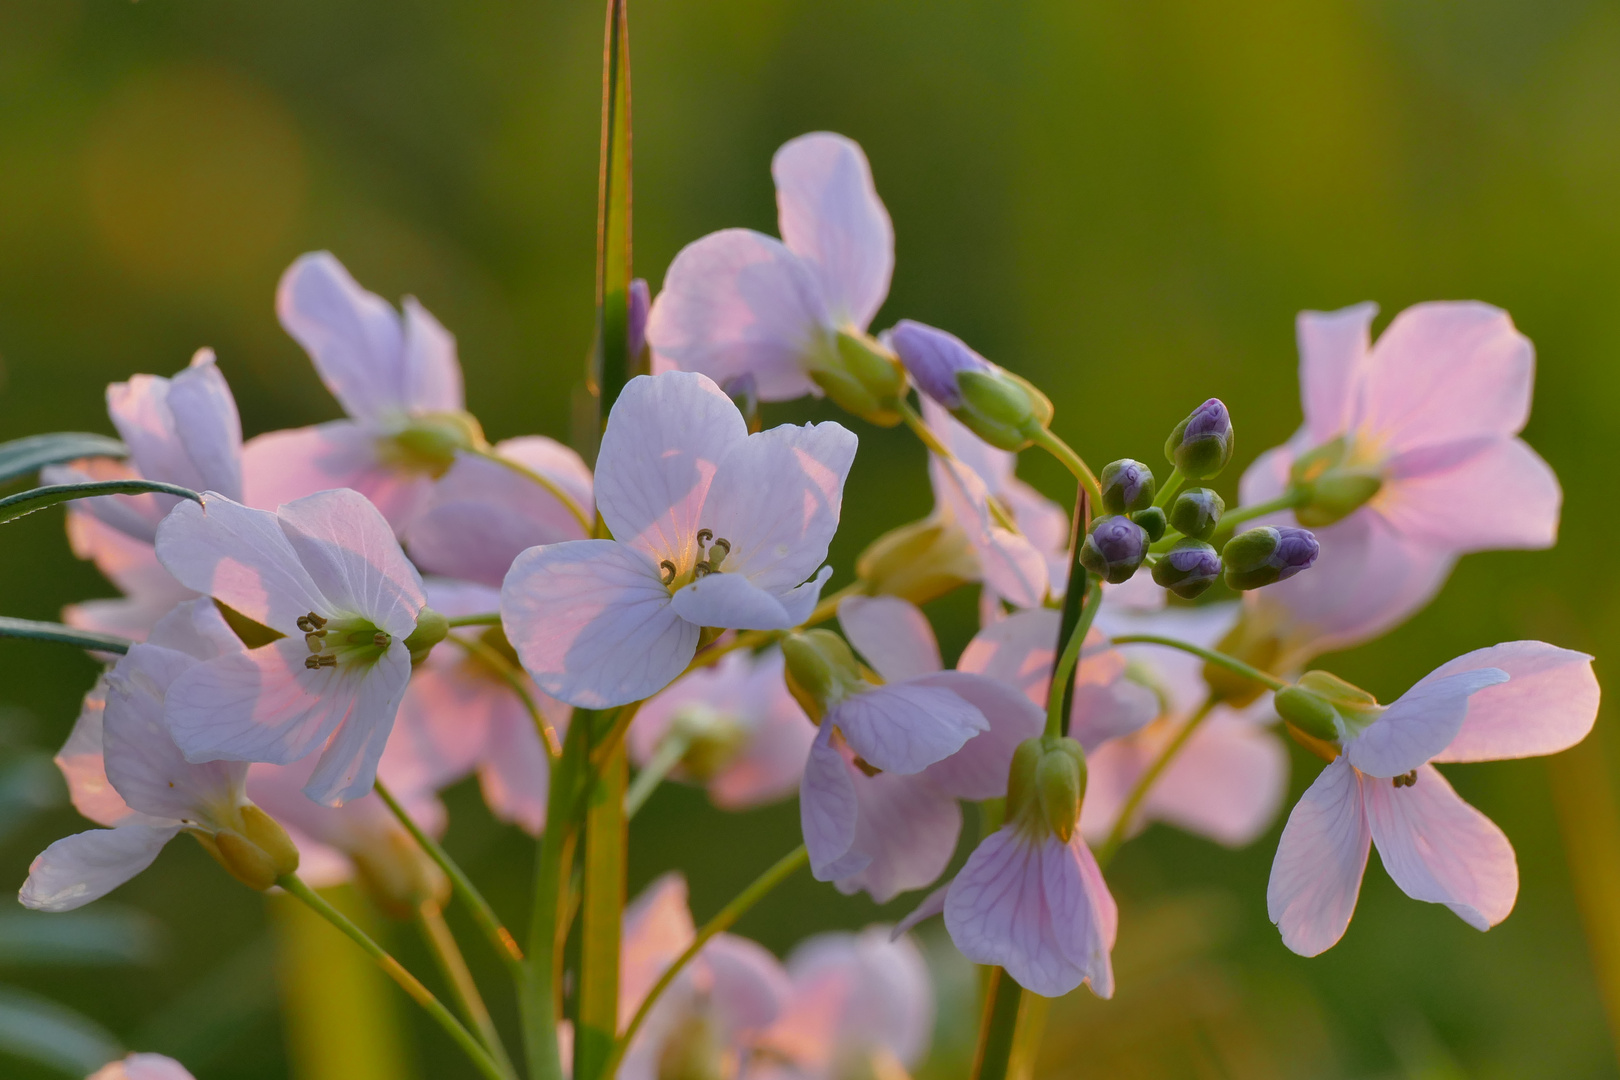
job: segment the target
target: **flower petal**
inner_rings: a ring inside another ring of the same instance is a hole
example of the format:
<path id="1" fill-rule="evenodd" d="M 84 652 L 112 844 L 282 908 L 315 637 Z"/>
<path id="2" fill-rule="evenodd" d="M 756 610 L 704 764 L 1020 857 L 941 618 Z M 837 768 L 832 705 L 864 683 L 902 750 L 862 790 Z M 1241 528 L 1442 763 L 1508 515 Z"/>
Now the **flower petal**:
<path id="1" fill-rule="evenodd" d="M 1363 779 L 1362 790 L 1372 835 L 1387 873 L 1411 898 L 1445 905 L 1471 926 L 1483 932 L 1504 920 L 1515 905 L 1519 878 L 1514 851 L 1506 836 L 1489 818 L 1461 799 L 1433 766 L 1419 768 L 1416 783 L 1403 789 L 1375 779 Z"/>
<path id="2" fill-rule="evenodd" d="M 1548 755 L 1568 748 L 1583 740 L 1594 724 L 1600 701 L 1600 690 L 1589 655 L 1536 641 L 1516 641 L 1470 652 L 1443 665 L 1423 681 L 1483 668 L 1501 669 L 1511 677 L 1507 683 L 1482 689 L 1469 698 L 1467 715 L 1456 738 L 1431 760 L 1450 762 L 1482 761 Z"/>
<path id="3" fill-rule="evenodd" d="M 871 860 L 860 870 L 837 877 L 834 885 L 846 895 L 865 890 L 877 904 L 886 903 L 902 892 L 925 887 L 937 881 L 950 862 L 960 836 L 962 816 L 958 802 L 925 777 L 885 773 L 868 777 L 847 760 L 844 765 L 855 790 L 858 808 L 856 832 L 850 851 Z"/>
<path id="4" fill-rule="evenodd" d="M 981 712 L 989 724 L 989 729 L 972 737 L 954 754 L 929 766 L 923 774 L 944 791 L 958 798 L 977 801 L 1005 796 L 1013 754 L 1020 743 L 1041 733 L 1044 722 L 1043 711 L 1017 689 L 987 677 L 959 671 L 942 673 L 934 677 Z"/>
<path id="5" fill-rule="evenodd" d="M 977 707 L 956 691 L 956 680 L 967 677 L 948 671 L 901 683 L 878 686 L 852 695 L 828 710 L 822 726 L 834 725 L 841 731 L 853 751 L 878 769 L 904 774 L 916 773 L 956 752 L 977 733 L 989 730 L 989 722 Z"/>
<path id="6" fill-rule="evenodd" d="M 389 634 L 399 637 L 410 635 L 426 602 L 419 573 L 405 556 L 384 517 L 368 500 L 353 490 L 343 489 L 318 493 L 281 506 L 276 515 L 299 560 L 334 611 L 362 616 Z"/>
<path id="7" fill-rule="evenodd" d="M 832 745 L 833 728 L 823 723 L 811 748 L 800 782 L 800 805 L 801 827 L 814 876 L 817 880 L 828 881 L 850 876 L 865 868 L 871 861 L 870 855 L 852 850 L 856 837 L 859 808 L 851 771 L 839 750 Z"/>
<path id="8" fill-rule="evenodd" d="M 751 435 L 730 447 L 719 463 L 698 523 L 730 543 L 730 551 L 724 558 L 725 572 L 742 574 L 759 587 L 780 596 L 813 576 L 826 558 L 828 546 L 838 527 L 844 483 L 855 458 L 857 437 L 835 421 L 801 426 L 784 425 Z"/>
<path id="9" fill-rule="evenodd" d="M 772 159 L 772 173 L 776 186 L 781 235 L 788 248 L 811 264 L 834 322 L 865 330 L 887 296 L 894 263 L 894 235 L 889 215 L 878 196 L 865 155 L 856 142 L 836 134 L 819 132 L 798 137 L 781 146 Z"/>
<path id="10" fill-rule="evenodd" d="M 832 320 L 815 269 L 778 241 L 751 230 L 729 229 L 705 236 L 682 249 L 670 265 L 662 289 L 651 308 L 646 334 L 657 364 L 666 364 L 679 371 L 700 372 L 723 385 L 749 375 L 762 401 L 791 400 L 817 391 L 805 372 L 806 361 L 831 347 Z"/>
<path id="11" fill-rule="evenodd" d="M 620 1021 L 626 1024 L 657 980 L 673 961 L 680 956 L 696 937 L 696 931 L 688 906 L 686 881 L 677 871 L 661 876 L 643 890 L 624 910 L 620 967 Z"/>
<path id="12" fill-rule="evenodd" d="M 840 602 L 837 611 L 840 627 L 850 643 L 887 682 L 895 682 L 940 671 L 942 666 L 938 645 L 926 616 L 914 604 L 895 596 L 849 596 Z"/>
<path id="13" fill-rule="evenodd" d="M 516 824 L 532 835 L 539 835 L 545 824 L 550 770 L 545 748 L 531 718 L 513 695 L 506 694 L 491 724 L 487 753 L 479 769 L 480 788 L 486 803 L 496 819 Z M 554 726 L 563 734 L 567 724 L 554 722 Z M 545 695 L 534 692 L 541 702 L 551 701 Z"/>
<path id="14" fill-rule="evenodd" d="M 121 1059 L 109 1063 L 90 1076 L 86 1080 L 194 1080 L 193 1076 L 178 1062 L 164 1055 L 147 1053 L 132 1053 Z"/>
<path id="15" fill-rule="evenodd" d="M 1337 942 L 1343 935 L 1353 913 L 1366 863 L 1371 834 L 1356 773 L 1343 755 L 1324 769 L 1293 808 L 1281 837 L 1268 884 L 1267 901 L 1269 918 L 1277 925 L 1288 948 L 1303 956 L 1316 956 Z"/>
<path id="16" fill-rule="evenodd" d="M 708 377 L 688 372 L 671 372 L 656 376 L 639 376 L 628 383 L 610 413 L 597 462 L 596 493 L 599 511 L 616 540 L 648 554 L 655 563 L 667 559 L 684 571 L 699 558 L 695 541 L 709 488 L 721 458 L 747 438 L 747 428 L 737 408 Z"/>
<path id="17" fill-rule="evenodd" d="M 714 936 L 699 953 L 698 962 L 702 970 L 702 983 L 713 1019 L 720 1028 L 721 1038 L 730 1044 L 759 1034 L 778 1019 L 792 995 L 793 989 L 779 961 L 761 945 L 736 935 L 722 933 Z"/>
<path id="18" fill-rule="evenodd" d="M 414 412 L 457 412 L 464 409 L 463 381 L 454 338 L 414 297 L 407 296 L 403 302 L 403 397 L 407 408 Z"/>
<path id="19" fill-rule="evenodd" d="M 1399 776 L 1426 763 L 1448 746 L 1459 732 L 1468 711 L 1468 698 L 1477 691 L 1509 681 L 1509 675 L 1500 669 L 1487 667 L 1457 672 L 1443 677 L 1423 679 L 1398 698 L 1369 727 L 1345 741 L 1345 755 L 1354 767 L 1370 776 L 1386 778 Z"/>
<path id="20" fill-rule="evenodd" d="M 501 608 L 505 633 L 537 684 L 554 698 L 579 707 L 604 708 L 650 697 L 679 675 L 695 653 L 700 627 L 676 615 L 656 567 L 639 551 L 613 541 L 587 540 L 530 548 L 513 565 L 502 587 Z"/>
<path id="21" fill-rule="evenodd" d="M 959 461 L 931 455 L 929 463 L 930 477 L 938 505 L 963 529 L 979 558 L 984 582 L 1000 596 L 1017 607 L 1032 608 L 1042 604 L 1049 586 L 1047 559 L 1027 537 L 1009 530 L 995 522 L 989 507 L 990 493 L 982 479 Z"/>
<path id="22" fill-rule="evenodd" d="M 1522 440 L 1515 438 L 1495 441 L 1451 467 L 1391 480 L 1373 503 L 1376 510 L 1403 536 L 1457 553 L 1499 549 L 1543 549 L 1556 543 L 1562 497 L 1561 487 L 1551 467 Z"/>
<path id="23" fill-rule="evenodd" d="M 225 621 L 216 603 L 208 597 L 197 597 L 179 603 L 153 625 L 147 641 L 151 644 L 183 653 L 197 660 L 209 660 L 228 652 L 241 651 L 245 646 Z"/>
<path id="24" fill-rule="evenodd" d="M 67 783 L 71 801 L 80 814 L 100 825 L 110 827 L 140 815 L 128 805 L 107 779 L 103 749 L 103 724 L 107 689 L 104 676 L 85 697 L 71 733 L 54 760 Z"/>
<path id="25" fill-rule="evenodd" d="M 113 829 L 90 830 L 58 840 L 36 857 L 18 897 L 23 905 L 36 910 L 56 912 L 72 910 L 100 898 L 150 866 L 166 843 L 179 831 L 178 823 L 166 825 L 127 824 Z"/>
<path id="26" fill-rule="evenodd" d="M 402 640 L 396 639 L 385 653 L 364 674 L 354 691 L 352 707 L 321 754 L 303 791 L 314 801 L 327 806 L 339 806 L 369 792 L 374 783 L 378 766 L 410 674 L 410 655 Z"/>
<path id="27" fill-rule="evenodd" d="M 293 632 L 298 618 L 311 611 L 329 616 L 334 612 L 301 561 L 275 513 L 248 508 L 218 495 L 205 494 L 201 505 L 187 500 L 175 508 L 159 527 L 156 543 L 157 556 L 169 572 L 186 587 L 213 597 L 251 619 L 282 632 Z"/>
<path id="28" fill-rule="evenodd" d="M 188 368 L 170 379 L 167 404 L 174 421 L 176 435 L 201 482 L 197 490 L 213 490 L 240 502 L 243 494 L 242 435 L 238 410 L 226 380 L 218 369 L 212 349 L 200 349 L 193 357 Z"/>
<path id="29" fill-rule="evenodd" d="M 692 625 L 740 629 L 774 630 L 792 627 L 802 620 L 794 618 L 776 595 L 757 586 L 741 573 L 708 574 L 679 590 L 671 596 L 671 610 Z"/>
<path id="30" fill-rule="evenodd" d="M 285 330 L 307 350 L 323 382 L 351 418 L 376 421 L 407 410 L 408 404 L 404 341 L 399 314 L 385 300 L 361 287 L 334 256 L 324 251 L 301 255 L 283 275 L 277 290 L 277 313 Z"/>
<path id="31" fill-rule="evenodd" d="M 915 1066 L 929 1047 L 935 1012 L 934 992 L 927 964 L 917 946 L 908 937 L 892 937 L 884 926 L 871 926 L 859 933 L 819 933 L 796 946 L 786 961 L 794 998 L 782 1023 L 772 1030 L 771 1045 L 796 1049 L 795 1058 L 809 1057 L 824 1068 L 833 1067 L 843 1052 L 869 1056 L 874 1049 L 885 1048 L 903 1065 Z M 784 1032 L 788 1026 L 798 1029 L 795 1037 Z"/>
<path id="32" fill-rule="evenodd" d="M 1370 351 L 1370 325 L 1378 310 L 1377 304 L 1368 302 L 1329 312 L 1303 311 L 1297 316 L 1296 329 L 1300 359 L 1299 375 L 1306 429 L 1312 446 L 1332 440 L 1345 431 L 1349 425 L 1357 379 Z"/>

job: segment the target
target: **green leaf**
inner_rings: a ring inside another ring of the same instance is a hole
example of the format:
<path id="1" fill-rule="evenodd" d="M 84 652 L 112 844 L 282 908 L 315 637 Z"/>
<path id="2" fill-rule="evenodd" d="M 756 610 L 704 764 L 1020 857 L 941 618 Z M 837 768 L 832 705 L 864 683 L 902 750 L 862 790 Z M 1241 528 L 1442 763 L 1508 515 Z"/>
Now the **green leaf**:
<path id="1" fill-rule="evenodd" d="M 20 638 L 72 645 L 91 650 L 122 654 L 127 652 L 132 642 L 116 636 L 78 629 L 55 623 L 0 616 L 0 637 Z"/>
<path id="2" fill-rule="evenodd" d="M 56 1068 L 74 1077 L 83 1077 L 122 1054 L 122 1047 L 112 1034 L 90 1019 L 60 1004 L 16 988 L 0 986 L 0 1052 Z"/>
<path id="3" fill-rule="evenodd" d="M 632 201 L 630 68 L 627 0 L 608 0 L 604 60 L 604 88 L 601 143 L 597 262 L 597 351 L 594 364 L 599 400 L 599 416 L 603 423 L 622 388 L 634 374 L 638 359 L 629 354 L 628 325 L 628 304 L 632 267 L 631 206 Z"/>
<path id="4" fill-rule="evenodd" d="M 30 752 L 6 761 L 0 768 L 0 844 L 27 824 L 39 813 L 56 807 L 64 801 L 64 783 L 50 756 L 42 752 Z"/>
<path id="5" fill-rule="evenodd" d="M 161 493 L 187 498 L 201 503 L 201 495 L 178 485 L 138 479 L 125 479 L 45 486 L 18 493 L 0 500 L 0 523 L 10 521 L 53 505 L 72 500 L 109 495 L 129 495 L 145 493 Z"/>
<path id="6" fill-rule="evenodd" d="M 90 457 L 107 457 L 122 458 L 128 455 L 128 448 L 118 440 L 102 435 L 74 432 L 60 432 L 25 437 L 0 444 L 0 484 L 24 475 L 32 473 L 45 466 Z"/>
<path id="7" fill-rule="evenodd" d="M 56 966 L 110 966 L 151 963 L 158 955 L 159 924 L 150 916 L 138 910 L 103 906 L 94 911 L 54 914 L 19 912 L 0 916 L 0 964 Z"/>

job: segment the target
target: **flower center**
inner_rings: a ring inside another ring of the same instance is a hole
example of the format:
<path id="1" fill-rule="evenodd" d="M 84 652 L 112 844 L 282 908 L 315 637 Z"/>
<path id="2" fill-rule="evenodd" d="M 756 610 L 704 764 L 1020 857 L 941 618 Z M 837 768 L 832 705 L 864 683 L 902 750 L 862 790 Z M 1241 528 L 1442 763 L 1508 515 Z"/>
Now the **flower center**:
<path id="1" fill-rule="evenodd" d="M 663 585 L 672 593 L 700 578 L 712 573 L 721 572 L 722 564 L 732 551 L 731 542 L 724 538 L 716 538 L 712 530 L 705 528 L 699 530 L 696 536 L 699 557 L 688 571 L 683 572 L 672 560 L 663 560 L 660 564 Z"/>
<path id="2" fill-rule="evenodd" d="M 380 437 L 377 441 L 378 456 L 386 464 L 405 471 L 425 473 L 435 478 L 442 476 L 454 462 L 458 451 L 482 445 L 485 438 L 477 421 L 469 414 L 461 412 L 443 412 L 414 415 L 395 432 Z"/>
<path id="3" fill-rule="evenodd" d="M 303 633 L 311 655 L 305 658 L 305 667 L 314 670 L 325 667 L 367 665 L 377 662 L 392 644 L 391 635 L 379 629 L 371 622 L 362 618 L 326 619 L 313 611 L 297 618 L 297 626 Z"/>

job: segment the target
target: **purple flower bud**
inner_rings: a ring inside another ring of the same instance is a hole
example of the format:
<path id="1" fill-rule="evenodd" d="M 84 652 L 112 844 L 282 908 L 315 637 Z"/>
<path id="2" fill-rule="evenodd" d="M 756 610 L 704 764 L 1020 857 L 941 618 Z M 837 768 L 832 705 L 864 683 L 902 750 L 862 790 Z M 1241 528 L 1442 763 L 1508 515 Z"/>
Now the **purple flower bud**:
<path id="1" fill-rule="evenodd" d="M 1125 516 L 1109 516 L 1099 519 L 1093 526 L 1082 546 L 1079 559 L 1087 569 L 1113 584 L 1119 584 L 1129 579 L 1141 565 L 1146 556 L 1149 543 L 1145 530 Z"/>
<path id="2" fill-rule="evenodd" d="M 1278 570 L 1278 581 L 1284 580 L 1312 566 L 1320 554 L 1320 545 L 1313 533 L 1302 528 L 1284 526 L 1276 528 L 1280 536 L 1278 546 L 1270 561 Z"/>
<path id="3" fill-rule="evenodd" d="M 1204 402 L 1174 429 L 1166 444 L 1165 451 L 1167 457 L 1189 479 L 1201 479 L 1217 475 L 1231 459 L 1234 442 L 1234 432 L 1228 410 L 1218 398 L 1211 398 Z"/>
<path id="4" fill-rule="evenodd" d="M 1259 527 L 1240 533 L 1228 542 L 1221 555 L 1225 568 L 1227 584 L 1237 590 L 1255 589 L 1284 580 L 1311 566 L 1319 555 L 1319 543 L 1311 532 L 1297 527 Z"/>
<path id="5" fill-rule="evenodd" d="M 638 358 L 646 346 L 646 334 L 650 305 L 650 292 L 648 282 L 642 278 L 636 278 L 631 281 L 628 293 L 627 310 L 627 339 L 628 351 L 632 364 Z"/>
<path id="6" fill-rule="evenodd" d="M 1104 509 L 1111 514 L 1122 514 L 1143 510 L 1152 505 L 1156 489 L 1153 473 L 1148 466 L 1132 459 L 1121 459 L 1105 465 L 1100 475 L 1101 492 Z"/>
<path id="7" fill-rule="evenodd" d="M 1185 538 L 1174 545 L 1155 565 L 1152 572 L 1155 582 L 1185 599 L 1192 599 L 1206 591 L 1220 576 L 1222 565 L 1220 557 L 1214 548 L 1206 542 L 1191 538 Z"/>
<path id="8" fill-rule="evenodd" d="M 963 371 L 991 372 L 995 367 L 954 335 L 912 320 L 902 320 L 889 331 L 888 342 L 922 392 L 946 408 L 954 411 L 962 405 L 962 395 L 956 380 L 957 373 Z"/>

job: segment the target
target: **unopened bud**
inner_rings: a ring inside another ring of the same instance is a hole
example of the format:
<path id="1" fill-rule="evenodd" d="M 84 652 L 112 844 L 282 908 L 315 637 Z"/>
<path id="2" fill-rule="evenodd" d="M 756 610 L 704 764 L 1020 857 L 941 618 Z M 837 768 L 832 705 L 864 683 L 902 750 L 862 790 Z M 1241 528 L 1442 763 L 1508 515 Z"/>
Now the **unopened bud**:
<path id="1" fill-rule="evenodd" d="M 259 846 L 237 831 L 229 829 L 220 829 L 213 834 L 211 851 L 226 870 L 235 878 L 251 888 L 262 891 L 272 887 L 279 876 L 275 860 Z"/>
<path id="2" fill-rule="evenodd" d="M 1220 577 L 1222 566 L 1220 557 L 1213 547 L 1205 541 L 1184 537 L 1159 559 L 1151 571 L 1154 581 L 1183 599 L 1192 599 L 1202 594 Z"/>
<path id="3" fill-rule="evenodd" d="M 900 422 L 899 399 L 905 388 L 905 375 L 899 361 L 873 339 L 863 334 L 839 331 L 832 346 L 809 371 L 810 377 L 834 403 L 855 415 L 881 426 L 892 427 Z"/>
<path id="4" fill-rule="evenodd" d="M 1148 465 L 1132 459 L 1119 459 L 1104 466 L 1099 476 L 1102 504 L 1108 514 L 1126 514 L 1152 507 L 1157 483 Z"/>
<path id="5" fill-rule="evenodd" d="M 1145 559 L 1149 542 L 1145 530 L 1127 517 L 1115 515 L 1101 518 L 1095 522 L 1083 543 L 1079 557 L 1083 566 L 1109 583 L 1118 584 L 1130 579 Z"/>
<path id="6" fill-rule="evenodd" d="M 425 660 L 434 646 L 444 640 L 449 631 L 448 620 L 444 615 L 431 608 L 424 607 L 419 614 L 416 626 L 410 635 L 403 641 L 410 654 L 413 664 Z"/>
<path id="7" fill-rule="evenodd" d="M 1196 480 L 1216 476 L 1229 462 L 1233 454 L 1234 432 L 1227 408 L 1218 398 L 1210 398 L 1173 429 L 1165 447 L 1165 455 L 1187 478 Z"/>
<path id="8" fill-rule="evenodd" d="M 281 825 L 255 804 L 247 803 L 240 808 L 243 825 L 243 834 L 269 858 L 278 878 L 298 870 L 300 859 L 298 849 Z"/>
<path id="9" fill-rule="evenodd" d="M 1151 506 L 1128 515 L 1132 521 L 1142 527 L 1150 542 L 1156 542 L 1164 536 L 1168 527 L 1167 516 L 1161 507 Z"/>
<path id="10" fill-rule="evenodd" d="M 1187 537 L 1207 541 L 1213 534 L 1225 509 L 1224 500 L 1213 490 L 1206 488 L 1192 488 L 1179 493 L 1172 503 L 1169 513 L 1169 523 Z"/>
<path id="11" fill-rule="evenodd" d="M 1221 551 L 1227 586 L 1240 591 L 1263 587 L 1287 579 L 1313 565 L 1319 553 L 1319 545 L 1313 534 L 1306 530 L 1287 526 L 1277 527 L 1264 526 L 1248 530 L 1233 537 Z"/>
<path id="12" fill-rule="evenodd" d="M 1338 714 L 1331 704 L 1322 698 L 1298 686 L 1292 686 L 1274 693 L 1273 702 L 1279 716 L 1305 733 L 1317 739 L 1331 741 L 1341 736 L 1336 722 Z"/>
<path id="13" fill-rule="evenodd" d="M 1306 499 L 1295 511 L 1297 520 L 1304 526 L 1325 527 L 1345 518 L 1377 495 L 1383 484 L 1382 468 L 1374 461 L 1356 461 L 1351 445 L 1343 436 L 1301 455 L 1295 462 L 1290 473 L 1291 485 L 1306 494 Z"/>
<path id="14" fill-rule="evenodd" d="M 1010 770 L 1006 812 L 1007 821 L 1033 828 L 1044 828 L 1056 834 L 1066 843 L 1070 840 L 1077 825 L 1086 784 L 1085 755 L 1079 743 L 1068 737 L 1042 736 L 1023 741 L 1016 749 Z"/>
<path id="15" fill-rule="evenodd" d="M 936 516 L 895 528 L 875 539 L 856 560 L 856 574 L 873 593 L 898 596 L 920 605 L 978 579 L 980 575 L 980 565 L 967 534 L 959 527 Z"/>
<path id="16" fill-rule="evenodd" d="M 961 422 L 990 445 L 1013 452 L 1028 447 L 1034 434 L 1049 424 L 1054 413 L 1049 399 L 1030 383 L 983 358 L 953 334 L 910 320 L 903 320 L 890 331 L 888 341 L 921 391 L 949 410 Z"/>
<path id="17" fill-rule="evenodd" d="M 790 692 L 812 719 L 819 723 L 827 708 L 860 689 L 864 682 L 859 665 L 847 643 L 831 630 L 813 629 L 788 634 L 781 642 L 785 662 L 787 686 Z"/>

